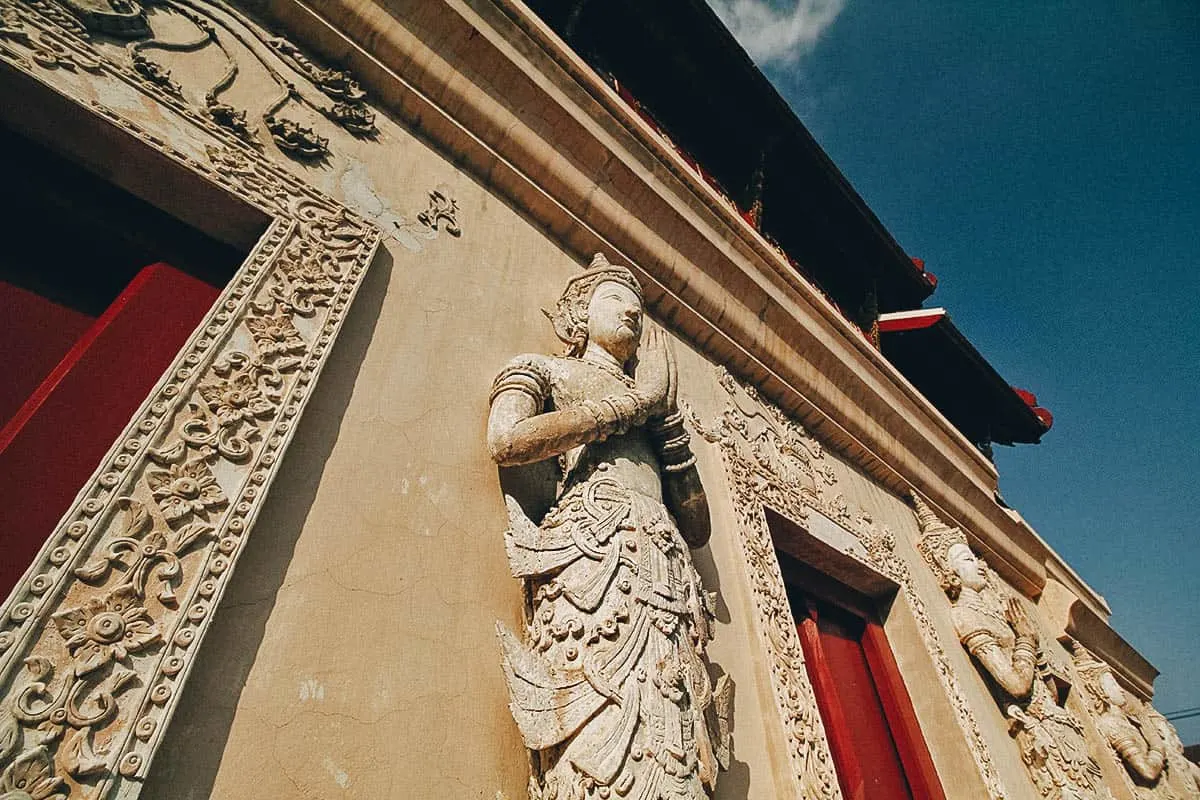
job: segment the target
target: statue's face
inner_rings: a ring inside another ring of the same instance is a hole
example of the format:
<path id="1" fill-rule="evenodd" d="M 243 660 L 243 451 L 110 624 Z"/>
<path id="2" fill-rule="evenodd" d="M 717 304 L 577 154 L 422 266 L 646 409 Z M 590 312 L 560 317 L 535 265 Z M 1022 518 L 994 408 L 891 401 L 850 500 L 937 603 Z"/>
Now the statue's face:
<path id="1" fill-rule="evenodd" d="M 949 549 L 947 555 L 950 568 L 957 574 L 963 585 L 976 591 L 982 591 L 987 586 L 987 576 L 985 566 L 975 555 L 968 546 L 961 544 L 954 544 Z"/>
<path id="2" fill-rule="evenodd" d="M 1106 670 L 1102 674 L 1099 681 L 1100 686 L 1109 702 L 1119 707 L 1124 706 L 1126 701 L 1126 696 L 1124 691 L 1120 686 L 1111 672 Z"/>
<path id="3" fill-rule="evenodd" d="M 601 282 L 594 291 L 588 306 L 588 341 L 602 348 L 624 365 L 636 354 L 642 331 L 642 307 L 638 295 L 627 286 L 614 282 Z"/>

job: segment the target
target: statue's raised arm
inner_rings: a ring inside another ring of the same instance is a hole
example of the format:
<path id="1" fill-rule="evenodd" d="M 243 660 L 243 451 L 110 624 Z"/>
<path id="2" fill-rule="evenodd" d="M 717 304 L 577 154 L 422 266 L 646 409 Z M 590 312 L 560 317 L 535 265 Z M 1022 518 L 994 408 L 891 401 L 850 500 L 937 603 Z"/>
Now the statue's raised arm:
<path id="1" fill-rule="evenodd" d="M 600 255 L 589 270 L 569 283 L 551 316 L 556 332 L 569 347 L 566 355 L 559 357 L 527 354 L 515 358 L 498 376 L 493 387 L 487 439 L 493 459 L 501 466 L 518 466 L 560 456 L 577 468 L 582 448 L 617 437 L 625 442 L 629 436 L 648 438 L 658 459 L 662 497 L 673 512 L 689 545 L 700 548 L 708 541 L 710 526 L 707 504 L 677 404 L 677 369 L 671 342 L 657 326 L 645 325 L 641 288 L 627 268 L 609 265 Z M 621 447 L 616 444 L 594 450 L 619 458 Z M 645 327 L 645 345 L 639 345 Z"/>
<path id="2" fill-rule="evenodd" d="M 516 466 L 556 459 L 559 478 L 554 505 L 541 521 L 530 520 L 517 502 L 507 497 L 510 523 L 505 542 L 512 573 L 526 582 L 533 605 L 523 640 L 500 628 L 513 714 L 527 746 L 538 753 L 531 789 L 532 798 L 655 796 L 701 800 L 714 788 L 718 766 L 728 755 L 728 714 L 731 686 L 726 678 L 711 684 L 705 652 L 713 619 L 713 597 L 704 591 L 688 550 L 708 542 L 710 526 L 707 504 L 677 401 L 677 370 L 669 339 L 661 329 L 645 324 L 642 291 L 631 271 L 597 256 L 589 269 L 569 281 L 549 319 L 568 349 L 563 356 L 525 355 L 513 359 L 499 374 L 492 389 L 487 445 L 499 466 Z"/>

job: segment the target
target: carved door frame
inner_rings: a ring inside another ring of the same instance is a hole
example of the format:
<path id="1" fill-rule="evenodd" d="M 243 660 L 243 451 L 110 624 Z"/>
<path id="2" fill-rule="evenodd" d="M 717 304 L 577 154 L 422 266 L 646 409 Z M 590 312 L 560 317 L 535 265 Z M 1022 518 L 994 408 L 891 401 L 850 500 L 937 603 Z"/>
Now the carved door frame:
<path id="1" fill-rule="evenodd" d="M 76 149 L 88 142 L 131 155 L 131 163 L 159 164 L 174 186 L 187 186 L 180 206 L 194 222 L 204 214 L 204 196 L 245 215 L 231 222 L 235 233 L 266 226 L 247 258 L 102 461 L 0 609 L 0 793 L 20 777 L 36 790 L 90 798 L 136 798 L 229 580 L 356 292 L 380 244 L 378 229 L 128 65 L 113 61 L 63 22 L 63 12 L 47 2 L 0 0 L 0 97 L 20 97 L 20 104 L 0 103 L 19 128 L 52 138 L 71 127 L 66 148 L 84 160 L 106 157 Z M 137 105 L 141 122 L 125 110 Z"/>
<path id="2" fill-rule="evenodd" d="M 828 741 L 806 670 L 804 655 L 776 549 L 791 554 L 792 543 L 774 538 L 768 516 L 774 514 L 790 523 L 827 556 L 834 555 L 849 577 L 843 581 L 872 598 L 894 595 L 908 606 L 989 797 L 998 800 L 1007 796 L 978 723 L 921 598 L 914 587 L 907 563 L 895 552 L 896 538 L 886 525 L 877 524 L 865 510 L 852 508 L 841 488 L 841 478 L 822 446 L 796 421 L 722 370 L 719 381 L 729 396 L 724 411 L 711 426 L 693 416 L 692 421 L 704 438 L 719 447 L 736 515 L 735 531 L 751 585 L 758 638 L 769 658 L 770 678 L 797 785 L 804 800 L 842 800 Z M 808 529 L 826 529 L 832 536 L 816 537 Z M 815 553 L 799 554 L 805 562 Z"/>

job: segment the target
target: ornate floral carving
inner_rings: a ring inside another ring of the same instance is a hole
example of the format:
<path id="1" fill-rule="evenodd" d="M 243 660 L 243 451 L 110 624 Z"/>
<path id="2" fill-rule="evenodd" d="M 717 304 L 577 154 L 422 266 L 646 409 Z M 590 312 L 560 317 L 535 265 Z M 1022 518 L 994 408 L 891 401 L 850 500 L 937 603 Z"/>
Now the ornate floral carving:
<path id="1" fill-rule="evenodd" d="M 770 656 L 772 683 L 790 745 L 789 752 L 805 798 L 841 797 L 816 702 L 804 668 L 804 659 L 764 510 L 767 505 L 797 522 L 805 522 L 812 509 L 840 522 L 858 537 L 869 565 L 898 583 L 916 619 L 924 643 L 933 658 L 938 677 L 950 701 L 990 796 L 995 800 L 1006 797 L 984 739 L 923 602 L 913 587 L 907 564 L 895 553 L 895 535 L 885 526 L 878 526 L 866 511 L 852 509 L 839 485 L 838 473 L 821 446 L 801 425 L 722 370 L 720 381 L 730 397 L 725 410 L 712 427 L 694 420 L 704 437 L 719 445 L 735 498 L 739 537 L 753 589 L 759 633 Z"/>
<path id="2" fill-rule="evenodd" d="M 252 374 L 247 371 L 238 371 L 226 377 L 216 376 L 213 380 L 199 385 L 199 393 L 215 416 L 217 424 L 224 429 L 245 422 L 253 424 L 256 420 L 270 418 L 276 409 L 276 403 L 266 397 Z"/>
<path id="3" fill-rule="evenodd" d="M 1040 645 L 1038 631 L 1020 604 L 1004 587 L 995 572 L 971 550 L 962 529 L 946 525 L 918 494 L 911 494 L 920 533 L 916 547 L 951 601 L 951 614 L 960 642 L 987 677 L 1010 722 L 1010 732 L 1016 741 L 1034 786 L 1048 800 L 1112 800 L 1099 768 L 1088 752 L 1082 724 L 1064 707 L 1059 704 L 1049 688 L 1056 673 Z"/>
<path id="4" fill-rule="evenodd" d="M 300 354 L 306 350 L 307 345 L 290 317 L 280 309 L 273 314 L 248 318 L 246 324 L 253 338 L 256 349 L 265 357 Z"/>
<path id="5" fill-rule="evenodd" d="M 227 505 L 228 501 L 206 462 L 201 459 L 195 459 L 180 465 L 172 464 L 165 470 L 147 470 L 147 483 L 163 515 L 169 523 L 194 514 L 207 519 L 210 511 Z"/>
<path id="6" fill-rule="evenodd" d="M 73 658 L 77 676 L 88 673 L 114 660 L 125 661 L 129 653 L 141 650 L 161 637 L 146 608 L 141 603 L 133 586 L 123 584 L 102 597 L 90 597 L 83 606 L 54 614 L 53 619 Z"/>
<path id="7" fill-rule="evenodd" d="M 296 157 L 307 160 L 318 160 L 329 156 L 328 139 L 316 133 L 313 129 L 286 118 L 278 118 L 269 113 L 264 120 L 275 144 L 283 151 Z"/>
<path id="8" fill-rule="evenodd" d="M 206 158 L 182 151 L 96 101 L 85 108 L 199 176 L 270 214 L 272 223 L 218 301 L 45 544 L 28 573 L 0 609 L 0 798 L 134 798 L 179 696 L 198 645 L 322 365 L 380 238 L 377 230 L 267 158 L 182 97 L 150 63 L 120 63 L 100 53 L 45 0 L 0 0 L 0 60 L 42 78 L 45 70 L 80 69 L 120 82 L 176 114 L 206 144 Z M 161 8 L 178 12 L 182 4 L 163 0 Z"/>
<path id="9" fill-rule="evenodd" d="M 36 747 L 27 751 L 13 761 L 0 776 L 0 797 L 15 800 L 60 800 L 66 797 L 60 790 L 63 780 L 55 776 L 49 755 L 44 747 Z"/>
<path id="10" fill-rule="evenodd" d="M 347 130 L 359 136 L 367 137 L 376 135 L 375 114 L 365 103 L 365 93 L 355 79 L 348 72 L 319 66 L 294 45 L 286 40 L 278 37 L 266 37 L 265 42 L 288 63 L 311 81 L 327 96 L 336 102 L 323 111 L 326 115 Z"/>
<path id="11" fill-rule="evenodd" d="M 136 0 L 58 0 L 72 12 L 89 31 L 125 38 L 144 36 L 149 33 L 143 8 Z"/>
<path id="12" fill-rule="evenodd" d="M 212 120 L 218 125 L 232 132 L 244 141 L 257 144 L 253 131 L 249 127 L 245 111 L 241 110 L 217 100 L 215 95 L 209 94 L 205 98 L 206 109 Z M 158 80 L 151 80 L 158 85 L 162 83 Z M 144 70 L 139 72 L 144 74 Z"/>
<path id="13" fill-rule="evenodd" d="M 44 3 L 24 7 L 9 0 L 0 6 L 0 55 L 20 66 L 29 69 L 35 65 L 48 69 L 81 70 L 91 73 L 102 72 L 102 59 L 87 47 L 55 34 L 55 30 L 47 30 L 38 25 L 36 13 Z"/>
<path id="14" fill-rule="evenodd" d="M 137 72 L 152 83 L 159 86 L 171 94 L 181 98 L 184 97 L 182 87 L 172 79 L 170 70 L 151 60 L 140 50 L 131 50 L 130 53 L 132 65 Z M 244 113 L 241 119 L 242 127 L 245 127 Z"/>
<path id="15" fill-rule="evenodd" d="M 429 204 L 426 210 L 418 213 L 418 221 L 422 224 L 434 231 L 438 231 L 444 222 L 446 232 L 453 236 L 458 237 L 462 232 L 457 222 L 458 205 L 456 201 L 450 196 L 448 187 L 441 185 L 429 193 Z"/>
<path id="16" fill-rule="evenodd" d="M 244 111 L 221 99 L 233 85 L 241 71 L 239 61 L 252 58 L 269 75 L 281 92 L 280 99 L 271 105 L 261 118 L 269 135 L 286 155 L 308 161 L 328 156 L 328 138 L 300 122 L 280 115 L 288 103 L 307 108 L 356 136 L 369 137 L 376 135 L 375 112 L 365 103 L 365 94 L 357 82 L 345 71 L 318 66 L 295 45 L 274 34 L 233 5 L 207 0 L 163 0 L 142 4 L 128 0 L 36 0 L 29 4 L 60 30 L 84 42 L 91 31 L 130 40 L 126 48 L 132 74 L 186 103 L 191 92 L 199 96 L 210 119 L 249 143 L 260 146 L 254 127 Z M 30 56 L 40 66 L 99 72 L 101 60 L 84 54 L 78 47 L 65 46 L 60 36 L 30 33 L 12 8 L 0 8 L 0 52 L 21 56 L 3 45 L 5 38 L 19 42 L 31 51 Z M 151 51 L 195 52 L 210 47 L 223 56 L 228 67 L 214 86 L 188 88 L 165 67 L 154 60 Z M 144 5 L 153 5 L 159 13 L 189 22 L 197 34 L 184 42 L 159 38 L 155 30 L 157 19 L 146 16 Z M 333 102 L 321 102 L 317 96 L 323 95 Z"/>

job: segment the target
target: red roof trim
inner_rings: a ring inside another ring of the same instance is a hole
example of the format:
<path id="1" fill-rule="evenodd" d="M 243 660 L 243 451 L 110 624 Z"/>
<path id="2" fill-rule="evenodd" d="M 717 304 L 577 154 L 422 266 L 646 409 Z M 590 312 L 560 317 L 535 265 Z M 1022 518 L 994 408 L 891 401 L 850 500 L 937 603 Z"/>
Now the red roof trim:
<path id="1" fill-rule="evenodd" d="M 881 333 L 888 333 L 928 328 L 934 325 L 946 316 L 946 311 L 942 308 L 922 309 L 914 311 L 895 312 L 879 315 L 879 329 Z"/>

